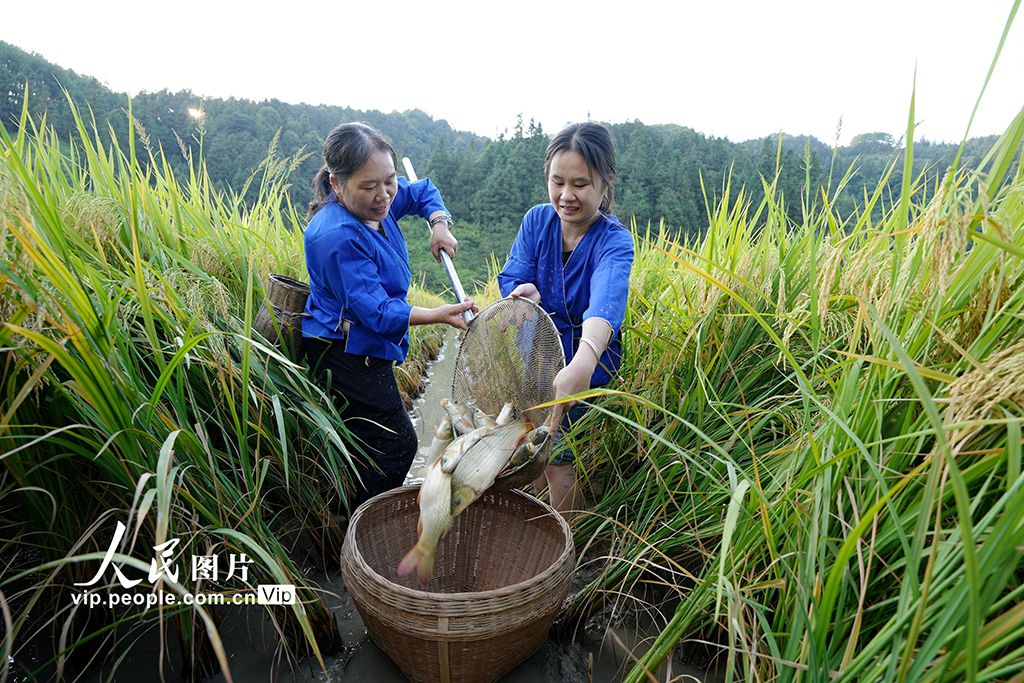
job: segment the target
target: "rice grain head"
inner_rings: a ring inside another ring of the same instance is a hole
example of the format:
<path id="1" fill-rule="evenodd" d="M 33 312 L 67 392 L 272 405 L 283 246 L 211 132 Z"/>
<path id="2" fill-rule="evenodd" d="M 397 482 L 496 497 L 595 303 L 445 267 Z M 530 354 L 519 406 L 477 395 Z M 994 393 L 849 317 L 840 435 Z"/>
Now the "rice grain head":
<path id="1" fill-rule="evenodd" d="M 17 241 L 11 232 L 11 228 L 17 226 L 19 233 L 27 233 L 31 227 L 30 221 L 31 213 L 28 198 L 18 182 L 5 173 L 6 166 L 0 165 L 0 260 L 10 265 L 12 271 L 18 273 L 26 281 L 32 280 L 35 268 L 31 257 L 20 249 Z M 36 332 L 42 332 L 45 327 L 46 307 L 45 302 L 39 302 L 12 281 L 0 275 L 0 326 L 11 320 L 24 314 L 20 321 L 20 326 Z M 0 329 L 0 335 L 14 345 L 25 348 L 34 347 L 35 343 L 18 334 L 5 334 Z"/>
<path id="2" fill-rule="evenodd" d="M 996 276 L 999 269 L 997 265 L 995 270 L 984 277 L 975 288 L 971 295 L 970 301 L 966 309 L 958 316 L 954 327 L 956 331 L 953 336 L 957 344 L 964 348 L 970 348 L 981 334 L 990 306 L 995 310 L 1000 310 L 1012 294 L 1006 279 L 1000 279 Z"/>
<path id="3" fill-rule="evenodd" d="M 173 293 L 183 306 L 183 310 L 196 316 L 197 321 L 203 331 L 212 332 L 222 331 L 230 315 L 230 303 L 229 294 L 225 285 L 215 278 L 201 278 L 189 271 L 179 268 L 171 268 L 164 273 L 164 277 Z M 216 324 L 219 316 L 221 324 Z"/>
<path id="4" fill-rule="evenodd" d="M 61 209 L 60 214 L 63 225 L 86 241 L 95 245 L 98 251 L 111 247 L 123 247 L 119 230 L 123 222 L 118 203 L 115 199 L 90 193 L 74 193 Z"/>
<path id="5" fill-rule="evenodd" d="M 992 415 L 994 408 L 1001 403 L 1010 402 L 1020 405 L 1024 404 L 1024 340 L 1015 343 L 991 355 L 982 361 L 984 368 L 977 368 L 964 374 L 948 386 L 947 392 L 951 401 L 947 408 L 948 420 L 953 423 L 982 419 Z M 974 428 L 965 428 L 962 432 L 970 432 Z"/>

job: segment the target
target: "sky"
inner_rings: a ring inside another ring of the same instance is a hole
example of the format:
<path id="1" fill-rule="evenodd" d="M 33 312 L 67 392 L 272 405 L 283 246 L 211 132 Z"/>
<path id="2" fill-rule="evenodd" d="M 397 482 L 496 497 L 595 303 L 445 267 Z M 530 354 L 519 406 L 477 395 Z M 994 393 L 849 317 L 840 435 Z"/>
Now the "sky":
<path id="1" fill-rule="evenodd" d="M 53 0 L 47 3 L 10 2 L 0 15 L 0 38 L 77 73 L 93 76 L 117 92 L 188 90 L 203 96 L 346 106 L 390 112 L 417 108 L 457 129 L 492 137 L 514 127 L 518 114 L 552 134 L 572 121 L 675 123 L 736 142 L 782 132 L 846 144 L 858 133 L 883 132 L 899 139 L 906 133 L 912 95 L 916 92 L 915 138 L 957 143 L 963 138 L 1012 7 L 1013 0 L 729 0 L 689 2 L 518 0 L 514 3 L 392 0 L 385 2 L 239 2 L 179 0 L 173 3 Z M 971 136 L 1002 133 L 1024 105 L 1024 16 L 1017 16 L 970 130 Z"/>

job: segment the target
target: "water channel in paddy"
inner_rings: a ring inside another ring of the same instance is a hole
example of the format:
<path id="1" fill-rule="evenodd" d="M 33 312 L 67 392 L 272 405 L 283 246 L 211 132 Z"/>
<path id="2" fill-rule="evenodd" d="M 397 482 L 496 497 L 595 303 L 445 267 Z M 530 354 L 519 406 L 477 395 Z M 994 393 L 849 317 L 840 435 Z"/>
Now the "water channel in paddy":
<path id="1" fill-rule="evenodd" d="M 311 569 L 306 575 L 321 588 L 325 603 L 338 624 L 346 647 L 345 652 L 325 659 L 326 672 L 313 661 L 305 661 L 294 671 L 278 659 L 278 636 L 264 609 L 250 607 L 227 608 L 220 629 L 234 682 L 276 681 L 283 683 L 339 681 L 386 683 L 406 681 L 404 674 L 371 639 L 343 583 L 339 568 L 326 572 Z M 575 643 L 550 637 L 538 651 L 502 678 L 498 683 L 613 683 L 622 679 L 622 672 L 629 669 L 633 654 L 640 656 L 657 633 L 649 633 L 646 639 L 640 634 L 650 630 L 650 619 L 640 615 L 627 626 L 607 627 L 599 623 L 580 630 Z M 453 331 L 447 335 L 438 359 L 430 365 L 425 393 L 413 404 L 412 415 L 420 446 L 405 482 L 410 485 L 423 481 L 426 454 L 433 436 L 433 429 L 444 413 L 439 400 L 449 397 L 460 336 Z M 155 628 L 132 646 L 112 678 L 105 672 L 94 672 L 82 680 L 86 683 L 160 681 L 157 665 L 161 655 Z M 661 681 L 715 682 L 718 676 L 673 661 L 670 668 L 663 666 L 656 679 Z M 164 671 L 168 683 L 178 681 L 180 654 L 172 652 Z M 225 683 L 226 679 L 221 673 L 206 680 L 212 683 Z M 175 637 L 168 632 L 167 642 L 176 651 Z M 572 590 L 583 587 L 578 580 Z"/>

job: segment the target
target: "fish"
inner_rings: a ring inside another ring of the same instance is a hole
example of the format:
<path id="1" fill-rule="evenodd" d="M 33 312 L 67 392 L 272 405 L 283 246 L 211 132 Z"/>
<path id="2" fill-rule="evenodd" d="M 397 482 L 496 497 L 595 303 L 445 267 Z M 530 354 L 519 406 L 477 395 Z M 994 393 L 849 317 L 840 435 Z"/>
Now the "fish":
<path id="1" fill-rule="evenodd" d="M 493 428 L 498 426 L 496 419 L 489 416 L 481 408 L 476 408 L 473 414 L 473 422 L 476 427 L 488 427 Z"/>
<path id="2" fill-rule="evenodd" d="M 496 419 L 496 425 L 503 426 L 512 422 L 515 417 L 513 403 L 509 402 L 503 405 L 503 407 Z"/>
<path id="3" fill-rule="evenodd" d="M 457 434 L 462 435 L 466 434 L 472 431 L 476 428 L 471 418 L 473 412 L 471 408 L 454 402 L 446 398 L 442 398 L 440 402 L 443 408 L 451 418 L 453 426 Z"/>
<path id="4" fill-rule="evenodd" d="M 426 456 L 426 461 L 428 469 L 436 461 L 440 459 L 448 445 L 454 440 L 454 432 L 451 417 L 446 414 L 434 430 L 434 436 Z"/>
<path id="5" fill-rule="evenodd" d="M 465 454 L 478 440 L 495 428 L 483 426 L 456 438 L 448 445 L 441 457 L 441 465 L 446 474 L 450 474 L 454 471 L 459 462 Z"/>
<path id="6" fill-rule="evenodd" d="M 441 539 L 452 525 L 455 516 L 450 513 L 451 475 L 444 472 L 439 458 L 430 467 L 420 489 L 418 499 L 420 510 L 418 525 L 419 540 L 399 563 L 397 571 L 398 575 L 406 575 L 416 569 L 419 583 L 424 586 L 428 585 L 434 566 L 436 549 Z"/>
<path id="7" fill-rule="evenodd" d="M 529 461 L 533 460 L 534 456 L 541 450 L 548 436 L 549 431 L 546 425 L 541 425 L 526 435 L 523 441 L 517 448 L 511 457 L 509 463 L 510 469 L 515 469 Z"/>
<path id="8" fill-rule="evenodd" d="M 499 473 L 504 469 L 510 458 L 527 434 L 533 430 L 533 425 L 523 416 L 507 425 L 495 428 L 479 439 L 462 455 L 451 475 L 451 502 L 450 513 L 453 518 L 464 510 L 490 487 Z"/>

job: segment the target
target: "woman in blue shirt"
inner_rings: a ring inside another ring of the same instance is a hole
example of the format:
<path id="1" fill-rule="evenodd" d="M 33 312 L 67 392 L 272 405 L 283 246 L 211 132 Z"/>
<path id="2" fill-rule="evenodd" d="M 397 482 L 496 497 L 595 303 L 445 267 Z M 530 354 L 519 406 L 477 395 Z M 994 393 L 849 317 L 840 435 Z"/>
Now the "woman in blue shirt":
<path id="1" fill-rule="evenodd" d="M 625 314 L 634 249 L 631 233 L 610 213 L 613 203 L 613 182 L 616 171 L 614 143 L 608 129 L 599 123 L 573 123 L 555 136 L 546 150 L 544 171 L 551 204 L 537 205 L 526 214 L 506 262 L 497 278 L 502 296 L 524 296 L 540 304 L 550 314 L 560 334 L 567 365 L 554 379 L 556 400 L 609 382 L 619 368 L 621 349 L 619 334 Z M 561 426 L 554 448 L 555 454 L 544 474 L 533 485 L 538 493 L 547 485 L 551 505 L 565 515 L 577 507 L 577 483 L 572 454 L 561 438 L 586 409 L 586 405 L 571 401 L 555 406 L 551 422 Z"/>
<path id="2" fill-rule="evenodd" d="M 302 326 L 311 371 L 332 395 L 346 402 L 341 414 L 347 428 L 357 439 L 355 496 L 350 509 L 379 493 L 402 484 L 417 449 L 417 437 L 394 378 L 392 363 L 404 361 L 409 350 L 409 326 L 438 323 L 465 329 L 464 310 L 477 310 L 472 301 L 429 309 L 408 305 L 407 295 L 412 279 L 406 242 L 396 220 L 413 213 L 428 219 L 431 229 L 431 250 L 437 259 L 441 248 L 454 258 L 458 243 L 448 230 L 451 219 L 436 188 L 428 179 L 412 183 L 396 175 L 397 158 L 390 144 L 374 129 L 362 123 L 345 123 L 334 128 L 325 140 L 324 163 L 313 182 L 314 190 L 304 240 L 310 290 Z"/>

